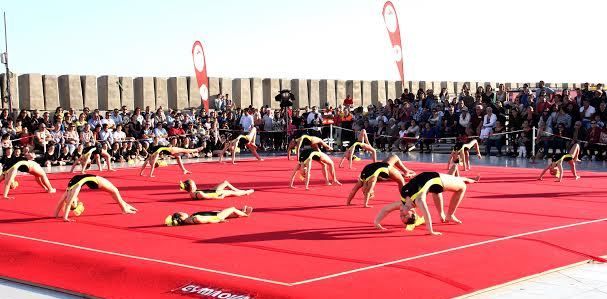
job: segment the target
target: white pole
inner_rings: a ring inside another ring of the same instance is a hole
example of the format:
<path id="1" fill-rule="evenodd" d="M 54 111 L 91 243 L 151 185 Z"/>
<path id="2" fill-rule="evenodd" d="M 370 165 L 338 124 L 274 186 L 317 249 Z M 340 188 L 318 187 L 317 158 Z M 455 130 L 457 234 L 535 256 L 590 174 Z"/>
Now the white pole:
<path id="1" fill-rule="evenodd" d="M 333 133 L 333 124 L 330 124 L 330 133 L 329 140 L 329 144 L 333 149 L 334 144 Z"/>
<path id="2" fill-rule="evenodd" d="M 537 139 L 536 132 L 536 128 L 535 125 L 532 129 L 532 157 L 535 157 L 536 143 L 536 137 Z"/>

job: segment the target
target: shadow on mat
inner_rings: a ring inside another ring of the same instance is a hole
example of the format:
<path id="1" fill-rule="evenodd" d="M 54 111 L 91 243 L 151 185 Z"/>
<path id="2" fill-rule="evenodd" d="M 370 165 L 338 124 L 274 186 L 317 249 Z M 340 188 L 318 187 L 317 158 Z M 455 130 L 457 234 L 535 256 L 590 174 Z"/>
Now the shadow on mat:
<path id="1" fill-rule="evenodd" d="M 383 231 L 375 228 L 371 225 L 360 226 L 316 229 L 289 230 L 268 232 L 245 234 L 207 239 L 198 241 L 200 243 L 242 243 L 266 241 L 285 240 L 338 240 L 361 239 L 367 239 L 376 238 L 380 235 L 385 235 L 382 237 L 399 238 L 405 238 L 414 237 L 414 235 L 404 235 L 402 234 L 394 235 L 395 230 L 387 230 Z"/>
<path id="2" fill-rule="evenodd" d="M 44 220 L 54 220 L 58 221 L 62 219 L 59 218 L 51 217 L 32 217 L 28 218 L 22 218 L 4 219 L 0 219 L 0 224 L 4 223 L 9 224 L 32 222 Z"/>
<path id="3" fill-rule="evenodd" d="M 120 191 L 142 190 L 159 190 L 174 189 L 179 190 L 177 184 L 167 185 L 157 185 L 152 183 L 150 184 L 146 184 L 146 182 L 141 182 L 145 185 L 138 185 L 120 186 Z"/>
<path id="4" fill-rule="evenodd" d="M 475 198 L 496 199 L 531 198 L 554 198 L 563 199 L 561 197 L 604 197 L 604 195 L 596 195 L 596 191 L 589 191 L 587 192 L 556 192 L 534 193 L 505 194 L 479 195 L 469 196 L 469 198 Z M 590 201 L 582 199 L 575 199 L 571 198 L 569 199 L 564 199 L 565 200 L 577 201 L 599 203 L 607 203 L 607 202 L 603 201 Z"/>

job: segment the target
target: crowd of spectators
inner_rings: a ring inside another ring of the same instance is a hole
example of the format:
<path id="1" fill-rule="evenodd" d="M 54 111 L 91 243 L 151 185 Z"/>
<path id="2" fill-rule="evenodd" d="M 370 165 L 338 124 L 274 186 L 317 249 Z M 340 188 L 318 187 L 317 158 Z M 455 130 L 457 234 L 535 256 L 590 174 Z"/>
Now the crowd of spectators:
<path id="1" fill-rule="evenodd" d="M 601 83 L 591 88 L 587 82 L 581 88 L 556 90 L 540 82 L 533 88 L 525 84 L 521 90 L 507 91 L 502 83 L 495 92 L 491 86 L 479 86 L 474 92 L 464 85 L 458 96 L 450 96 L 444 87 L 438 95 L 432 90 L 419 89 L 416 94 L 405 89 L 400 98 L 392 99 L 378 106 L 354 107 L 352 97 L 348 96 L 336 107 L 271 108 L 267 107 L 236 107 L 229 95 L 217 95 L 210 101 L 210 112 L 195 108 L 181 111 L 161 107 L 154 111 L 147 107 L 143 110 L 138 107 L 131 111 L 126 106 L 109 111 L 85 108 L 80 112 L 59 107 L 53 112 L 40 112 L 36 110 L 11 113 L 5 108 L 0 114 L 2 138 L 2 160 L 15 156 L 23 156 L 45 165 L 68 165 L 80 156 L 84 147 L 106 143 L 113 162 L 134 162 L 145 159 L 149 145 L 172 145 L 187 148 L 205 148 L 202 152 L 191 156 L 211 157 L 221 149 L 226 141 L 256 126 L 259 133 L 258 144 L 261 150 L 272 151 L 285 150 L 287 139 L 303 133 L 325 137 L 333 136 L 338 149 L 351 144 L 359 130 L 365 129 L 374 147 L 381 151 L 408 151 L 416 149 L 422 152 L 431 152 L 434 144 L 479 137 L 488 155 L 494 147 L 498 155 L 507 154 L 529 158 L 540 158 L 564 151 L 574 142 L 581 143 L 583 159 L 606 160 L 607 128 L 607 99 Z M 534 153 L 532 127 L 538 128 Z M 327 124 L 332 124 L 335 130 L 330 133 Z"/>

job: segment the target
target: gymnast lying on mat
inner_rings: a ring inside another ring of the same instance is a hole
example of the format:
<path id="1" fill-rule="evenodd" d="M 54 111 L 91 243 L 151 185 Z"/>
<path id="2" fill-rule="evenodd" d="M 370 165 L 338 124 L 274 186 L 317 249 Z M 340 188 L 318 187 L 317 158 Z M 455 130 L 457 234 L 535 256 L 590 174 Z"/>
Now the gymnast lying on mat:
<path id="1" fill-rule="evenodd" d="M 222 182 L 213 189 L 206 189 L 198 190 L 196 185 L 194 181 L 190 179 L 180 183 L 180 189 L 188 192 L 191 198 L 200 200 L 205 199 L 222 199 L 226 197 L 233 196 L 238 196 L 236 197 L 244 196 L 252 194 L 255 191 L 251 189 L 247 190 L 242 190 L 238 189 L 232 185 L 227 181 Z"/>
<path id="2" fill-rule="evenodd" d="M 398 183 L 399 190 L 405 183 L 405 179 L 401 173 L 405 173 L 405 177 L 409 178 L 414 176 L 415 172 L 405 167 L 401 160 L 396 155 L 392 155 L 380 162 L 370 163 L 364 167 L 356 184 L 351 191 L 347 200 L 347 205 L 351 205 L 351 202 L 359 189 L 363 188 L 364 202 L 364 207 L 372 207 L 367 204 L 370 199 L 374 198 L 374 188 L 378 179 L 390 179 Z"/>
<path id="3" fill-rule="evenodd" d="M 478 158 L 482 158 L 479 147 L 479 142 L 475 139 L 474 139 L 466 143 L 458 142 L 454 145 L 448 164 L 447 168 L 450 172 L 459 177 L 459 170 L 458 165 L 461 163 L 466 171 L 471 169 L 470 164 L 470 149 L 474 147 L 477 154 Z M 453 163 L 453 165 L 450 164 Z"/>
<path id="4" fill-rule="evenodd" d="M 56 209 L 55 217 L 59 217 L 60 212 L 64 210 L 64 221 L 73 221 L 68 218 L 69 212 L 73 211 L 76 216 L 81 215 L 84 210 L 84 205 L 78 198 L 79 193 L 83 185 L 87 186 L 91 189 L 99 189 L 109 193 L 115 199 L 122 209 L 123 213 L 130 214 L 136 214 L 137 209 L 125 202 L 122 198 L 117 188 L 108 180 L 102 177 L 90 174 L 85 174 L 83 175 L 76 175 L 69 181 L 67 190 L 66 191 L 61 198 Z"/>
<path id="5" fill-rule="evenodd" d="M 465 184 L 475 183 L 479 181 L 480 177 L 472 179 L 434 172 L 423 172 L 413 178 L 405 185 L 400 189 L 401 200 L 395 202 L 386 206 L 380 211 L 375 220 L 375 226 L 380 229 L 385 229 L 381 226 L 381 222 L 389 213 L 400 209 L 401 215 L 401 219 L 405 225 L 415 225 L 421 223 L 418 221 L 419 215 L 415 213 L 415 208 L 419 207 L 425 219 L 424 220 L 429 234 L 434 235 L 442 234 L 433 230 L 432 219 L 426 201 L 427 194 L 431 193 L 436 207 L 442 222 L 453 222 L 458 224 L 462 223 L 455 215 L 457 208 L 463 199 L 467 188 Z M 445 215 L 442 192 L 451 191 L 455 193 L 451 199 L 447 215 Z"/>
<path id="6" fill-rule="evenodd" d="M 299 156 L 297 165 L 293 171 L 290 182 L 290 187 L 294 189 L 294 181 L 297 174 L 303 179 L 305 179 L 305 189 L 308 190 L 309 182 L 311 173 L 312 161 L 316 161 L 322 165 L 322 171 L 326 181 L 327 186 L 333 183 L 337 185 L 341 185 L 341 183 L 337 180 L 336 175 L 334 164 L 331 158 L 327 155 L 317 150 L 311 148 L 307 148 L 299 152 Z M 329 179 L 327 167 L 328 167 L 332 177 L 332 183 Z"/>
<path id="7" fill-rule="evenodd" d="M 254 208 L 245 206 L 241 211 L 233 207 L 228 208 L 220 211 L 209 211 L 197 212 L 191 215 L 183 212 L 178 212 L 168 216 L 165 219 L 165 225 L 170 226 L 175 226 L 193 224 L 211 224 L 223 222 L 227 222 L 227 218 L 249 217 Z"/>
<path id="8" fill-rule="evenodd" d="M 15 189 L 19 185 L 16 180 L 16 176 L 18 172 L 28 173 L 34 176 L 36 181 L 43 189 L 49 193 L 54 193 L 57 191 L 51 185 L 45 172 L 41 166 L 34 161 L 27 160 L 26 158 L 20 157 L 15 158 L 10 158 L 3 166 L 3 171 L 0 177 L 0 182 L 5 181 L 5 186 L 3 196 L 6 200 L 10 198 L 8 195 L 10 189 Z"/>
<path id="9" fill-rule="evenodd" d="M 579 144 L 574 144 L 570 149 L 568 154 L 559 153 L 554 155 L 550 160 L 546 168 L 543 170 L 538 179 L 543 180 L 544 174 L 548 171 L 550 171 L 550 174 L 556 177 L 556 182 L 561 182 L 564 174 L 563 165 L 562 165 L 564 161 L 569 163 L 572 173 L 577 181 L 580 177 L 577 173 L 575 162 L 580 162 L 579 157 L 580 148 Z"/>

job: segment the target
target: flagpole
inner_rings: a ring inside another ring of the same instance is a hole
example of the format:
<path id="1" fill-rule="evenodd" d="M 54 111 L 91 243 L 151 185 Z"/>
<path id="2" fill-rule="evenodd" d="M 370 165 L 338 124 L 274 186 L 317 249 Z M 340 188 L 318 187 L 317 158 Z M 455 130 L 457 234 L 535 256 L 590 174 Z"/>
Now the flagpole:
<path id="1" fill-rule="evenodd" d="M 6 16 L 6 12 L 3 12 L 4 27 L 5 47 L 5 51 L 2 55 L 3 61 L 2 61 L 5 65 L 6 88 L 6 99 L 3 99 L 2 104 L 2 106 L 4 109 L 5 101 L 9 103 L 8 104 L 9 114 L 12 113 L 12 98 L 10 84 L 10 72 L 8 64 L 8 44 L 7 33 Z"/>

